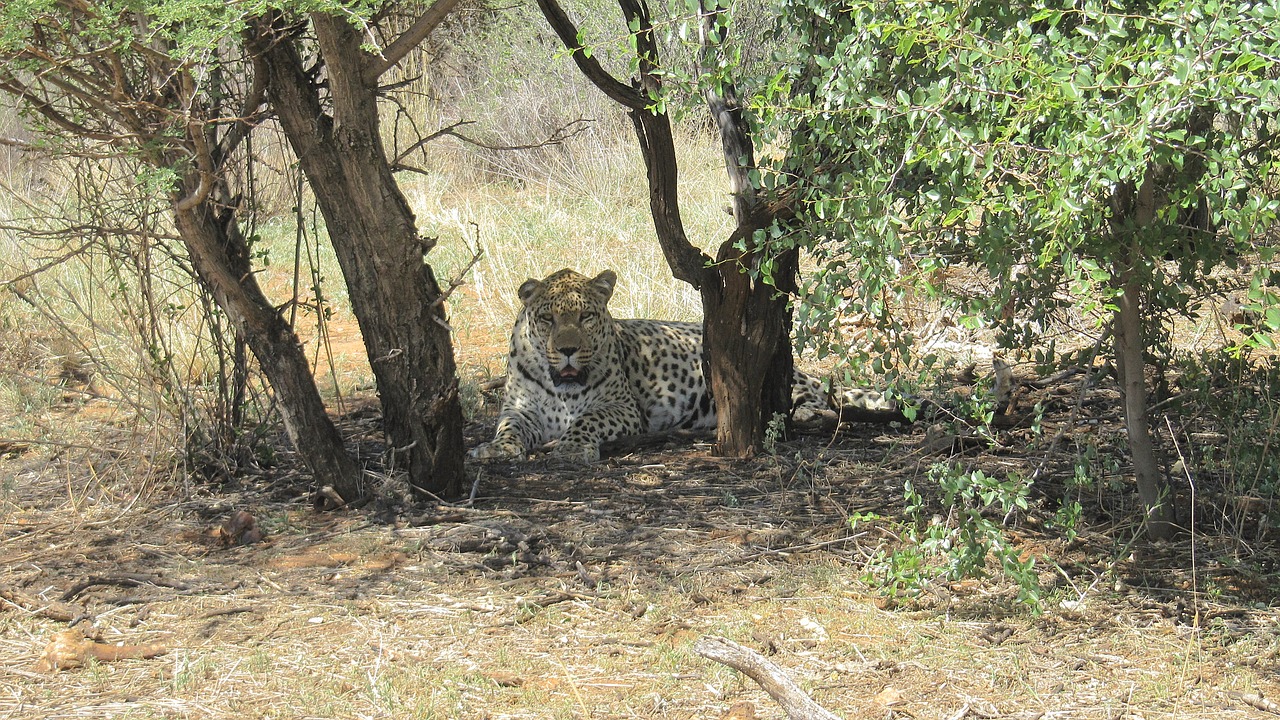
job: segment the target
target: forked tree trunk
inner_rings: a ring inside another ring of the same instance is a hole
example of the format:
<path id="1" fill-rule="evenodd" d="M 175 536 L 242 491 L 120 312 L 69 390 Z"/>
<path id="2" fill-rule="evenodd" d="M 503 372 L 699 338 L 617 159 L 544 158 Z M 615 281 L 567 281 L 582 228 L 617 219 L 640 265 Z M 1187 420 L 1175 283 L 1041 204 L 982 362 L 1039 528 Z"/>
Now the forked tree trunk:
<path id="1" fill-rule="evenodd" d="M 303 349 L 294 332 L 263 294 L 250 267 L 248 248 L 236 225 L 234 216 L 216 217 L 213 202 L 206 199 L 185 210 L 175 207 L 175 225 L 201 281 L 247 342 L 276 396 L 288 437 L 311 472 L 318 486 L 330 486 L 344 498 L 353 500 L 363 495 L 362 470 L 350 454 L 345 451 L 342 437 L 325 410 Z"/>
<path id="2" fill-rule="evenodd" d="M 608 73 L 591 54 L 583 50 L 577 28 L 554 0 L 538 0 L 539 7 L 585 76 L 605 94 L 629 109 L 647 171 L 651 210 L 658 240 L 673 275 L 700 290 L 704 316 L 704 369 L 718 412 L 716 455 L 746 458 L 761 450 L 766 424 L 775 413 L 790 413 L 792 361 L 790 342 L 790 310 L 784 293 L 795 289 L 795 253 L 777 259 L 773 286 L 743 272 L 757 269 L 758 255 L 735 249 L 740 239 L 750 244 L 753 230 L 769 224 L 776 215 L 773 209 L 758 207 L 745 173 L 753 165 L 751 140 L 729 86 L 725 97 L 708 92 L 707 99 L 721 132 L 722 145 L 734 195 L 734 211 L 739 228 L 721 245 L 716 263 L 689 242 L 681 218 L 678 195 L 678 170 L 669 116 L 653 111 L 653 98 L 661 97 L 656 44 L 648 11 L 642 0 L 618 0 L 624 15 L 636 34 L 636 49 L 640 73 L 637 86 L 621 82 Z M 716 11 L 708 11 L 714 24 Z"/>
<path id="3" fill-rule="evenodd" d="M 318 202 L 347 285 L 353 311 L 359 324 L 378 387 L 391 460 L 407 470 L 414 489 L 452 497 L 460 492 L 463 474 L 462 416 L 451 337 L 440 288 L 424 256 L 431 246 L 418 235 L 414 215 L 395 181 L 381 141 L 376 96 L 375 57 L 361 49 L 363 38 L 345 18 L 318 13 L 310 17 L 318 40 L 331 107 L 321 103 L 317 76 L 307 71 L 291 30 L 278 17 L 257 22 L 250 32 L 248 44 L 265 68 L 269 97 Z"/>

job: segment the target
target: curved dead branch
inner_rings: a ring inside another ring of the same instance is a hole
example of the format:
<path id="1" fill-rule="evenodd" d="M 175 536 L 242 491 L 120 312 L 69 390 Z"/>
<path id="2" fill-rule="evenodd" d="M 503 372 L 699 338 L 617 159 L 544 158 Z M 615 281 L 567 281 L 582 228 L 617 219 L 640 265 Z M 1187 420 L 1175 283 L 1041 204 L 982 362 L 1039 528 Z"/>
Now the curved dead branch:
<path id="1" fill-rule="evenodd" d="M 693 649 L 700 656 L 728 666 L 750 677 L 783 708 L 790 720 L 841 720 L 837 716 L 819 705 L 806 694 L 786 675 L 782 668 L 755 652 L 723 637 L 705 636 L 696 641 Z"/>

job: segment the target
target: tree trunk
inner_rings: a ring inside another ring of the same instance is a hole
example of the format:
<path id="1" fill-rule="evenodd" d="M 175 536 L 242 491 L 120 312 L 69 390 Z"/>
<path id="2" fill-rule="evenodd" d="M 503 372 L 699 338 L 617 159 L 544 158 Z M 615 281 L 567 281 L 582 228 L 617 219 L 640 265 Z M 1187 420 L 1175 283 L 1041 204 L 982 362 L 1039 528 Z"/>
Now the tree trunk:
<path id="1" fill-rule="evenodd" d="M 716 455 L 732 457 L 751 457 L 762 448 L 768 424 L 776 414 L 789 419 L 792 408 L 793 359 L 791 345 L 791 311 L 787 294 L 796 291 L 797 253 L 789 250 L 773 260 L 771 283 L 751 273 L 759 273 L 763 254 L 754 247 L 753 234 L 770 219 L 757 216 L 758 196 L 748 174 L 755 166 L 753 142 L 734 83 L 726 81 L 708 87 L 703 93 L 710 112 L 720 131 L 721 149 L 731 189 L 732 209 L 738 227 L 719 249 L 716 265 L 705 267 L 700 291 L 704 310 L 704 367 L 712 395 L 718 404 Z M 728 30 L 723 8 L 718 2 L 703 0 L 700 20 L 703 70 L 710 73 L 725 62 L 720 51 Z"/>
<path id="2" fill-rule="evenodd" d="M 317 486 L 330 486 L 347 500 L 354 500 L 364 494 L 363 473 L 356 461 L 345 451 L 342 438 L 325 410 L 302 347 L 293 331 L 263 294 L 250 268 L 248 248 L 230 211 L 221 217 L 215 215 L 212 202 L 205 200 L 189 208 L 175 207 L 175 224 L 197 274 L 250 347 L 277 398 L 288 437 L 312 473 Z"/>
<path id="3" fill-rule="evenodd" d="M 722 262 L 707 269 L 700 290 L 704 312 L 704 369 L 717 409 L 717 436 L 714 453 L 719 456 L 743 458 L 754 456 L 762 447 L 767 425 L 775 414 L 790 414 L 793 360 L 790 342 L 790 310 L 787 297 L 773 287 L 752 279 L 739 265 L 739 253 L 727 241 L 721 249 Z"/>
<path id="4" fill-rule="evenodd" d="M 1142 324 L 1143 284 L 1139 269 L 1143 257 L 1138 240 L 1132 240 L 1118 278 L 1122 284 L 1114 325 L 1116 364 L 1124 406 L 1126 430 L 1139 496 L 1143 506 L 1147 532 L 1152 538 L 1161 539 L 1171 537 L 1176 527 L 1171 490 L 1159 467 L 1150 430 L 1145 379 L 1145 344 Z M 1111 202 L 1116 215 L 1115 223 L 1131 233 L 1150 226 L 1156 214 L 1153 171 L 1149 170 L 1141 186 L 1134 193 L 1132 186 L 1120 187 Z"/>
<path id="5" fill-rule="evenodd" d="M 1116 361 L 1124 406 L 1126 431 L 1140 499 L 1143 505 L 1147 532 L 1152 538 L 1163 539 L 1171 536 L 1175 528 L 1174 508 L 1170 488 L 1159 467 L 1151 435 L 1147 410 L 1147 395 L 1141 313 L 1141 284 L 1135 279 L 1136 273 L 1130 269 L 1127 273 L 1123 293 L 1119 300 L 1115 323 Z"/>
<path id="6" fill-rule="evenodd" d="M 343 18 L 318 13 L 312 16 L 332 108 L 332 116 L 321 102 L 318 87 L 306 69 L 289 29 L 279 19 L 259 21 L 250 31 L 249 48 L 261 58 L 273 107 L 315 194 L 345 278 L 353 311 L 359 323 L 380 396 L 391 461 L 407 470 L 412 488 L 446 497 L 460 494 L 463 474 L 462 416 L 451 337 L 439 286 L 423 256 L 431 244 L 418 235 L 415 219 L 393 176 L 380 138 L 375 79 L 369 69 L 374 57 L 361 49 L 362 36 Z"/>

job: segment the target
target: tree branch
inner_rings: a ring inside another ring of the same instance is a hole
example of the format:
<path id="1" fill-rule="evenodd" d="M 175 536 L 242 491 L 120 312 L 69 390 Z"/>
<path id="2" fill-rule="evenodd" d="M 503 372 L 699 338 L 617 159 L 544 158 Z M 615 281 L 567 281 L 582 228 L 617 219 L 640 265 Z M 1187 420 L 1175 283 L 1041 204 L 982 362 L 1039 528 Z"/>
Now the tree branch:
<path id="1" fill-rule="evenodd" d="M 213 155 L 206 136 L 206 128 L 203 121 L 189 116 L 186 125 L 188 135 L 193 144 L 195 164 L 199 178 L 196 188 L 187 195 L 174 202 L 174 211 L 181 212 L 191 210 L 206 200 L 212 190 L 214 182 L 215 166 Z M 190 98 L 194 95 L 194 84 L 189 74 L 181 73 L 179 82 L 185 94 Z M 192 103 L 188 101 L 187 105 L 188 109 Z"/>
<path id="2" fill-rule="evenodd" d="M 634 27 L 635 44 L 641 75 L 632 85 L 625 85 L 607 72 L 594 57 L 585 53 L 577 29 L 554 0 L 538 0 L 539 7 L 585 76 L 605 94 L 629 110 L 645 164 L 650 193 L 651 213 L 659 242 L 674 277 L 698 288 L 702 287 L 704 269 L 712 259 L 689 242 L 680 213 L 678 186 L 678 169 L 669 117 L 664 113 L 655 112 L 650 97 L 660 97 L 661 85 L 657 72 L 658 56 L 651 21 L 646 7 L 639 0 L 618 0 L 629 27 Z"/>
<path id="3" fill-rule="evenodd" d="M 239 118 L 236 118 L 232 127 L 224 139 L 219 150 L 222 158 L 228 158 L 256 125 L 263 114 L 259 111 L 266 99 L 266 71 L 260 55 L 254 54 L 249 58 L 253 71 L 253 78 L 242 105 Z"/>
<path id="4" fill-rule="evenodd" d="M 751 650 L 722 637 L 704 636 L 696 642 L 693 649 L 700 656 L 728 666 L 748 676 L 754 681 L 779 704 L 791 720 L 840 720 L 840 718 L 813 701 L 786 675 L 782 668 Z"/>
<path id="5" fill-rule="evenodd" d="M 723 156 L 732 191 L 734 217 L 741 228 L 756 205 L 756 191 L 749 179 L 749 172 L 755 165 L 753 144 L 735 84 L 727 78 L 716 76 L 703 92 L 708 107 L 719 129 Z M 728 28 L 724 9 L 717 4 L 710 10 L 705 2 L 700 12 L 699 34 L 702 50 L 700 59 L 703 75 L 711 76 L 724 66 L 723 45 Z"/>
<path id="6" fill-rule="evenodd" d="M 643 111 L 649 104 L 648 99 L 633 87 L 623 83 L 611 75 L 599 62 L 594 55 L 588 55 L 580 41 L 579 31 L 564 11 L 555 0 L 537 0 L 539 8 L 583 74 L 599 89 L 616 102 L 632 110 Z"/>
<path id="7" fill-rule="evenodd" d="M 427 38 L 443 21 L 458 4 L 460 0 L 436 0 L 414 23 L 411 27 L 392 41 L 382 53 L 378 61 L 368 67 L 366 79 L 371 85 L 376 83 L 378 78 L 401 61 L 404 57 Z"/>
<path id="8" fill-rule="evenodd" d="M 35 111 L 60 128 L 70 133 L 84 138 L 117 144 L 125 140 L 121 136 L 92 130 L 88 127 L 69 119 L 50 102 L 36 93 L 33 89 L 10 75 L 0 78 L 0 90 L 21 99 Z"/>

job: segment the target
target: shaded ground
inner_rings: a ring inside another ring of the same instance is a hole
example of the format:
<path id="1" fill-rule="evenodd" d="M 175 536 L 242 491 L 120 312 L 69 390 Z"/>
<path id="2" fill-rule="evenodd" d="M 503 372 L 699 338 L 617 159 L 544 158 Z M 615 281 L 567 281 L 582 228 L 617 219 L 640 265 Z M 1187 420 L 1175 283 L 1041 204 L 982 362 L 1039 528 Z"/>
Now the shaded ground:
<path id="1" fill-rule="evenodd" d="M 7 482 L 0 506 L 0 717 L 275 718 L 708 718 L 783 717 L 753 682 L 693 654 L 691 644 L 705 633 L 727 636 L 772 657 L 821 703 L 844 717 L 985 718 L 1245 718 L 1278 715 L 1280 632 L 1266 547 L 1215 533 L 1160 546 L 1132 541 L 1132 497 L 1101 489 L 1087 501 L 1080 539 L 1068 544 L 1043 528 L 1060 503 L 1062 469 L 1045 441 L 1032 456 L 917 429 L 860 426 L 833 439 L 811 436 L 780 445 L 775 455 L 743 463 L 713 459 L 695 438 L 681 437 L 631 450 L 585 470 L 539 463 L 476 468 L 477 498 L 469 507 L 382 507 L 315 515 L 282 469 L 223 487 L 134 488 L 95 480 L 95 452 L 14 452 L 2 463 Z M 1021 551 L 1053 558 L 1040 566 L 1047 611 L 1036 617 L 1017 606 L 1010 585 L 994 580 L 937 584 L 915 602 L 889 604 L 861 579 L 875 553 L 898 546 L 903 482 L 912 477 L 923 495 L 922 469 L 953 451 L 990 472 L 1047 470 L 1009 536 Z M 107 643 L 162 644 L 167 654 L 48 673 L 34 670 L 48 642 L 74 620 Z M 250 512 L 267 537 L 261 544 L 224 547 L 215 531 L 236 509 Z M 375 433 L 368 413 L 348 418 L 347 433 Z M 888 518 L 852 529 L 847 518 L 861 511 Z M 1092 418 L 1090 432 L 1113 432 L 1106 419 Z"/>

